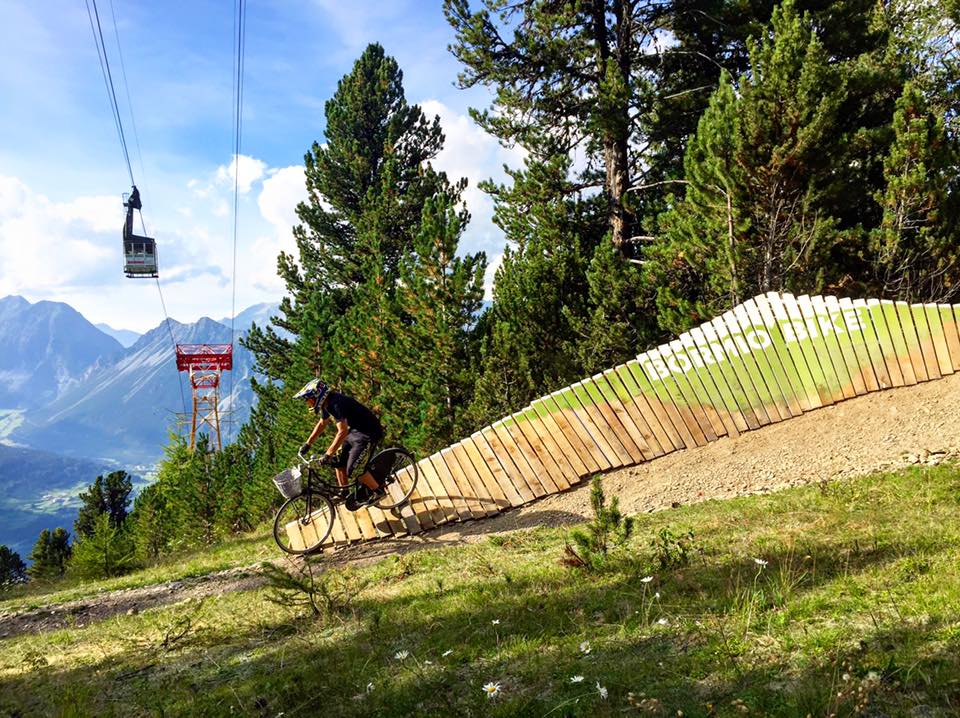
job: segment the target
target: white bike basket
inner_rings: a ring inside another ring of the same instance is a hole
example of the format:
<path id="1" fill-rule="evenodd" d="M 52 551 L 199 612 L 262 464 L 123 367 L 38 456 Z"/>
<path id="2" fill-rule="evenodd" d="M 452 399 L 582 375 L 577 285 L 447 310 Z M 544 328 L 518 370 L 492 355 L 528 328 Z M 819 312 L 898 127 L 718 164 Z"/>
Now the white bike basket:
<path id="1" fill-rule="evenodd" d="M 287 499 L 293 498 L 301 493 L 302 487 L 301 470 L 296 467 L 292 469 L 288 469 L 273 477 L 273 481 L 280 493 Z"/>

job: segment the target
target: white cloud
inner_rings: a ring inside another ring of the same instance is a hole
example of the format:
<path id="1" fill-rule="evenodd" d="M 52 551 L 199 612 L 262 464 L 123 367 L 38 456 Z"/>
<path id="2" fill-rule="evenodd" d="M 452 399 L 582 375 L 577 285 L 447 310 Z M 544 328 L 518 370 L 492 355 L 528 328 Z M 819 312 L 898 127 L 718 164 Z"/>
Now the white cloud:
<path id="1" fill-rule="evenodd" d="M 234 155 L 229 165 L 219 166 L 216 172 L 216 183 L 225 186 L 234 187 L 235 181 L 240 194 L 247 194 L 251 189 L 253 184 L 265 176 L 267 164 L 261 160 L 245 155 Z"/>
<path id="2" fill-rule="evenodd" d="M 111 270 L 120 271 L 120 235 L 122 224 L 122 206 L 118 197 L 79 197 L 67 203 L 56 203 L 35 192 L 17 178 L 0 176 L 0 295 L 48 290 L 73 283 L 85 284 Z"/>
<path id="3" fill-rule="evenodd" d="M 271 226 L 272 233 L 260 236 L 253 244 L 249 253 L 249 262 L 245 267 L 245 277 L 256 287 L 264 291 L 283 292 L 284 286 L 276 271 L 277 259 L 281 251 L 296 254 L 292 229 L 299 221 L 295 212 L 297 204 L 308 200 L 303 166 L 291 166 L 270 171 L 270 175 L 263 183 L 257 202 L 261 217 Z"/>

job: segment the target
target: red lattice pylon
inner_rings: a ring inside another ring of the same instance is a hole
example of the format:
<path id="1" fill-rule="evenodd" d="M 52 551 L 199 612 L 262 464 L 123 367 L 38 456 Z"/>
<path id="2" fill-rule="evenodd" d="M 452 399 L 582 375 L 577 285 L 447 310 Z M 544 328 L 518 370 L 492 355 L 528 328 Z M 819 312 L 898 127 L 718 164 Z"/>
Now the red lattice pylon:
<path id="1" fill-rule="evenodd" d="M 222 450 L 222 445 L 220 428 L 219 393 L 220 379 L 222 371 L 232 369 L 232 344 L 177 344 L 176 349 L 177 367 L 179 371 L 189 373 L 192 390 L 193 406 L 191 425 L 190 448 L 195 449 L 198 431 L 204 426 L 210 427 L 212 438 L 215 434 L 217 450 Z"/>

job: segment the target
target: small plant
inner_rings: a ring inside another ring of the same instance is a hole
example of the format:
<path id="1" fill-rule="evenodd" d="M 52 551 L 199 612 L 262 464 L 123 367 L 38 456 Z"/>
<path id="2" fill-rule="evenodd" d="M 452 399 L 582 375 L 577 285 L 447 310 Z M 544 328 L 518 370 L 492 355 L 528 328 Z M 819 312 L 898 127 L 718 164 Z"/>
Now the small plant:
<path id="1" fill-rule="evenodd" d="M 353 571 L 320 570 L 308 561 L 299 561 L 289 560 L 287 568 L 268 563 L 263 564 L 263 572 L 272 591 L 269 600 L 278 605 L 294 607 L 309 607 L 314 616 L 326 619 L 336 617 L 341 618 L 354 613 L 353 600 L 370 583 L 370 579 L 360 580 Z"/>
<path id="2" fill-rule="evenodd" d="M 663 527 L 651 541 L 651 545 L 654 550 L 654 558 L 661 570 L 666 570 L 687 565 L 694 542 L 694 535 L 692 529 L 683 534 L 677 535 L 668 527 Z"/>
<path id="3" fill-rule="evenodd" d="M 632 535 L 635 519 L 620 514 L 618 497 L 613 497 L 607 507 L 600 476 L 595 476 L 591 483 L 591 504 L 593 512 L 593 520 L 587 524 L 585 529 L 577 529 L 571 532 L 570 538 L 573 545 L 567 542 L 562 562 L 566 565 L 595 571 L 604 568 L 611 549 L 622 547 Z"/>

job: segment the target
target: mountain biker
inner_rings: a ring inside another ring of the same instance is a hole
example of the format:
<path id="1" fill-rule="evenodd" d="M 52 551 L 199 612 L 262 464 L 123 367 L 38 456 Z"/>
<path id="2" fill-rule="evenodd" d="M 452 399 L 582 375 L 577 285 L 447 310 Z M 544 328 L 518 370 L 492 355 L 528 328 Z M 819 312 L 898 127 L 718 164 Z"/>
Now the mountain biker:
<path id="1" fill-rule="evenodd" d="M 303 457 L 309 452 L 312 444 L 325 429 L 332 418 L 336 425 L 337 432 L 327 451 L 321 456 L 321 464 L 334 467 L 338 483 L 345 495 L 351 473 L 368 448 L 371 456 L 376 446 L 383 438 L 384 430 L 375 414 L 368 408 L 348 395 L 329 390 L 328 386 L 318 379 L 312 379 L 293 397 L 304 401 L 321 417 L 298 453 Z M 348 509 L 355 510 L 364 504 L 374 502 L 387 493 L 368 470 L 360 476 L 356 495 L 347 499 L 346 505 Z"/>

